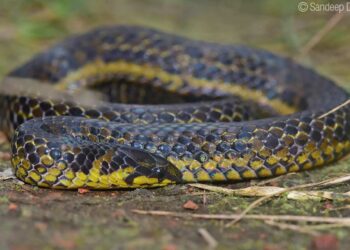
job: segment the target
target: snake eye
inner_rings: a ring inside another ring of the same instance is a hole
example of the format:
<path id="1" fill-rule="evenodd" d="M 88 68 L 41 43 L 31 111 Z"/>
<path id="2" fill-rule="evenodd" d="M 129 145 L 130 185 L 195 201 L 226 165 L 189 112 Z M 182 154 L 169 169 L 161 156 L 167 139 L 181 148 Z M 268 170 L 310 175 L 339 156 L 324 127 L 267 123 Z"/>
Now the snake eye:
<path id="1" fill-rule="evenodd" d="M 160 180 L 163 180 L 165 176 L 165 173 L 164 169 L 162 169 L 158 167 L 157 168 L 153 168 L 152 171 L 153 172 L 152 175 Z"/>

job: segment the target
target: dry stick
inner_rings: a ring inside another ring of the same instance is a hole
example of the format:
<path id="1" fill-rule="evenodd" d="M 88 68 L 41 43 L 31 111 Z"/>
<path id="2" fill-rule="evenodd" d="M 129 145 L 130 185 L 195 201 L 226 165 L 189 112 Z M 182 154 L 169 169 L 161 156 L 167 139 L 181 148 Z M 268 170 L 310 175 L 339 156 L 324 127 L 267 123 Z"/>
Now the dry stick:
<path id="1" fill-rule="evenodd" d="M 282 215 L 246 215 L 244 219 L 264 220 L 264 221 L 268 220 L 281 221 L 300 222 L 321 223 L 335 223 L 350 227 L 350 217 L 345 217 L 341 218 L 331 217 L 307 216 Z M 182 218 L 190 218 L 201 219 L 214 220 L 212 219 L 221 220 L 232 220 L 240 217 L 242 215 L 240 214 L 204 214 L 182 213 L 169 211 L 151 210 L 141 210 L 135 209 L 131 211 L 136 214 L 145 215 L 164 216 Z"/>
<path id="2" fill-rule="evenodd" d="M 332 178 L 324 181 L 322 181 L 318 183 L 315 184 L 318 184 L 319 186 L 326 187 L 336 185 L 349 181 L 350 181 L 350 175 L 344 175 L 344 176 Z"/>
<path id="3" fill-rule="evenodd" d="M 204 239 L 208 244 L 209 248 L 212 249 L 216 248 L 216 247 L 218 244 L 214 237 L 204 228 L 200 228 L 199 227 L 198 232 Z"/>
<path id="4" fill-rule="evenodd" d="M 320 119 L 321 119 L 334 112 L 347 105 L 350 103 L 350 99 L 348 99 L 348 100 L 341 104 L 329 111 L 324 114 L 322 114 L 322 115 L 317 118 Z"/>
<path id="5" fill-rule="evenodd" d="M 203 205 L 206 205 L 207 201 L 207 196 L 205 191 L 202 198 L 202 201 Z"/>
<path id="6" fill-rule="evenodd" d="M 266 196 L 264 196 L 258 199 L 253 202 L 237 217 L 231 222 L 226 224 L 225 227 L 229 227 L 240 221 L 242 218 L 246 216 L 248 212 L 259 205 L 263 202 L 273 197 L 273 196 L 280 195 L 288 191 L 291 191 L 300 188 L 304 188 L 312 186 L 309 184 L 304 184 L 306 185 L 302 185 L 290 188 L 287 188 L 283 190 L 272 193 Z"/>
<path id="7" fill-rule="evenodd" d="M 335 211 L 347 209 L 350 209 L 350 205 L 346 205 L 344 206 L 333 208 L 327 210 L 331 211 Z"/>
<path id="8" fill-rule="evenodd" d="M 265 223 L 272 226 L 275 226 L 283 230 L 284 229 L 292 230 L 300 233 L 304 233 L 308 234 L 312 236 L 317 236 L 321 234 L 317 232 L 309 229 L 307 228 L 292 224 L 284 223 L 278 223 L 272 220 L 266 220 Z"/>
<path id="9" fill-rule="evenodd" d="M 329 224 L 325 224 L 311 225 L 309 225 L 303 227 L 311 230 L 328 230 L 334 228 L 346 227 L 346 225 L 342 224 L 333 223 Z"/>
<path id="10" fill-rule="evenodd" d="M 300 51 L 300 56 L 305 56 L 316 44 L 320 42 L 320 41 L 329 31 L 335 27 L 337 23 L 341 20 L 346 12 L 344 11 L 345 12 L 341 12 L 337 13 L 331 17 L 321 30 L 318 31 L 306 44 Z"/>
<path id="11" fill-rule="evenodd" d="M 251 210 L 266 200 L 270 199 L 271 197 L 280 195 L 286 192 L 309 187 L 322 186 L 324 186 L 323 187 L 342 183 L 350 180 L 350 175 L 346 175 L 339 178 L 333 178 L 329 179 L 316 183 L 311 183 L 297 186 L 283 189 L 279 191 L 273 192 L 269 194 L 258 199 L 249 205 L 240 215 L 240 216 L 235 218 L 235 220 L 230 223 L 229 223 L 225 226 L 228 227 L 236 223 L 240 220 Z M 201 188 L 212 191 L 220 192 L 228 194 L 234 194 L 236 190 L 225 189 L 220 187 L 216 187 L 202 184 L 189 184 L 192 186 L 199 188 Z"/>
<path id="12" fill-rule="evenodd" d="M 290 189 L 286 188 L 270 186 L 261 187 L 257 186 L 254 186 L 241 189 L 231 189 L 215 186 L 204 184 L 196 183 L 194 184 L 187 184 L 190 186 L 209 191 L 230 195 L 253 196 L 266 196 L 270 194 L 278 195 L 280 191 L 290 191 Z M 315 183 L 305 184 L 303 185 L 309 185 L 313 187 L 319 186 L 323 187 L 335 185 L 350 181 L 350 174 L 339 177 L 332 178 Z M 296 186 L 291 188 L 302 188 L 303 186 Z"/>
<path id="13" fill-rule="evenodd" d="M 185 194 L 188 196 L 200 196 L 208 194 L 214 194 L 212 195 L 216 194 L 217 196 L 217 193 L 213 192 L 207 192 L 203 191 L 205 192 L 196 192 Z"/>
<path id="14" fill-rule="evenodd" d="M 291 172 L 293 173 L 288 173 L 284 175 L 282 175 L 272 178 L 264 180 L 262 180 L 254 184 L 256 186 L 263 186 L 272 182 L 278 181 L 278 180 L 286 178 L 286 177 L 291 175 L 295 175 L 297 173 Z"/>
<path id="15" fill-rule="evenodd" d="M 309 187 L 322 186 L 326 186 L 332 184 L 336 184 L 341 183 L 335 179 L 339 179 L 337 178 L 331 178 L 333 179 L 322 181 L 317 183 L 313 183 L 305 184 L 288 188 L 287 188 L 283 190 L 272 193 L 266 196 L 260 198 L 255 201 L 248 206 L 240 215 L 240 216 L 233 221 L 225 225 L 225 227 L 227 227 L 231 226 L 239 221 L 251 210 L 262 203 L 263 202 L 273 197 L 273 196 L 280 195 L 286 192 L 295 190 Z M 350 180 L 350 175 L 348 175 L 343 178 L 342 176 L 342 182 Z"/>
<path id="16" fill-rule="evenodd" d="M 209 194 L 221 193 L 221 194 L 241 196 L 248 197 L 261 197 L 281 191 L 285 190 L 286 188 L 270 186 L 253 186 L 245 188 L 239 189 L 233 189 L 235 190 L 219 187 L 202 184 L 195 184 L 192 186 L 206 190 L 213 191 Z M 326 191 L 290 191 L 286 197 L 287 199 L 298 200 L 307 200 L 314 199 L 321 200 L 319 199 L 326 200 L 333 200 L 350 201 L 350 193 L 338 193 Z M 203 194 L 202 192 L 198 194 Z"/>

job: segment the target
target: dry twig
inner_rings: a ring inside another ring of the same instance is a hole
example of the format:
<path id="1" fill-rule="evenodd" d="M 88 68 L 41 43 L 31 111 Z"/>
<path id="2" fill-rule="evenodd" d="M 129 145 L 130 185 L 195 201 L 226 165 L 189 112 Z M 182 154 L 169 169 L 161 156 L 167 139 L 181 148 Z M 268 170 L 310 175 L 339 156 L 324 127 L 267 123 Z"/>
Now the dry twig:
<path id="1" fill-rule="evenodd" d="M 306 234 L 308 234 L 312 236 L 318 236 L 321 234 L 317 232 L 309 229 L 310 228 L 302 227 L 297 225 L 286 223 L 278 223 L 272 220 L 266 220 L 265 223 L 272 226 L 278 227 L 278 228 L 283 230 L 286 229 L 301 233 Z"/>
<path id="2" fill-rule="evenodd" d="M 285 192 L 287 193 L 286 198 L 293 200 L 326 200 L 350 201 L 350 193 L 338 193 L 327 191 L 291 191 L 287 192 L 286 188 L 270 186 L 253 186 L 245 188 L 239 189 L 229 189 L 221 187 L 214 186 L 202 184 L 191 184 L 191 186 L 210 191 L 217 193 L 220 193 L 228 195 L 234 195 L 250 197 L 261 197 L 268 196 L 273 194 L 277 196 Z M 204 194 L 203 192 L 199 194 Z"/>
<path id="3" fill-rule="evenodd" d="M 254 186 L 243 189 L 239 189 L 235 190 L 219 187 L 202 184 L 189 184 L 192 186 L 203 189 L 226 194 L 230 194 L 246 196 L 263 196 L 252 203 L 242 212 L 240 217 L 235 218 L 235 220 L 225 226 L 228 227 L 236 223 L 240 220 L 251 210 L 265 201 L 273 197 L 292 191 L 299 189 L 314 187 L 320 186 L 321 187 L 336 185 L 350 180 L 350 175 L 343 176 L 329 179 L 315 183 L 304 184 L 288 188 L 272 187 L 260 187 Z M 314 192 L 309 194 L 307 197 L 319 197 L 328 199 L 334 197 L 328 192 Z M 300 194 L 294 192 L 289 196 L 290 198 L 303 197 L 305 200 L 305 195 Z M 344 199 L 348 199 L 348 194 L 342 194 Z"/>
<path id="4" fill-rule="evenodd" d="M 319 119 L 323 118 L 332 113 L 349 104 L 350 103 L 350 99 L 348 99 L 348 100 L 341 104 L 337 106 L 331 110 L 325 113 L 318 117 Z"/>
<path id="5" fill-rule="evenodd" d="M 216 248 L 218 244 L 214 237 L 204 228 L 200 228 L 199 227 L 198 232 L 204 239 L 208 244 L 208 246 L 210 249 L 214 249 Z"/>
<path id="6" fill-rule="evenodd" d="M 335 27 L 338 22 L 343 18 L 346 13 L 344 10 L 343 12 L 335 13 L 337 14 L 333 15 L 323 27 L 323 28 L 318 31 L 305 45 L 300 51 L 300 56 L 304 56 L 316 45 L 317 45 L 326 34 Z"/>
<path id="7" fill-rule="evenodd" d="M 260 220 L 267 221 L 265 220 L 281 221 L 300 222 L 317 223 L 321 223 L 340 224 L 347 227 L 350 227 L 350 217 L 336 218 L 338 217 L 329 217 L 307 216 L 283 215 L 247 215 L 243 218 L 247 219 Z M 141 210 L 135 209 L 131 211 L 136 214 L 145 215 L 164 216 L 182 218 L 190 218 L 199 219 L 214 220 L 212 219 L 221 220 L 233 220 L 239 218 L 241 214 L 205 214 L 183 213 L 169 211 L 153 210 Z"/>
<path id="8" fill-rule="evenodd" d="M 275 182 L 285 178 L 292 175 L 293 175 L 297 174 L 293 172 L 289 173 L 286 173 L 288 174 L 278 176 L 273 178 L 269 178 L 264 180 L 260 180 L 257 182 L 253 184 L 256 186 L 265 186 L 267 184 Z"/>
<path id="9" fill-rule="evenodd" d="M 319 186 L 323 186 L 323 187 L 341 183 L 350 180 L 350 175 L 346 175 L 339 178 L 333 178 L 319 182 L 300 185 L 283 189 L 284 190 L 277 191 L 265 196 L 258 199 L 252 203 L 242 212 L 240 216 L 230 223 L 229 223 L 225 226 L 228 227 L 236 223 L 244 217 L 248 212 L 262 203 L 267 200 L 273 197 L 273 196 L 280 195 L 286 192 L 295 190 L 300 189 L 314 187 Z"/>

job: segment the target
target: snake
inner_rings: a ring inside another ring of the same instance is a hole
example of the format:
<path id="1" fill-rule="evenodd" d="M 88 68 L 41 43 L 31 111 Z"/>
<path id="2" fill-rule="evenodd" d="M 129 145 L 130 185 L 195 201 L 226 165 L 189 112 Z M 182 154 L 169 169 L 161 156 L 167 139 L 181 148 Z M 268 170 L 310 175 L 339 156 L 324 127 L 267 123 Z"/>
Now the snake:
<path id="1" fill-rule="evenodd" d="M 0 127 L 11 140 L 12 164 L 13 171 L 17 178 L 29 184 L 47 188 L 66 189 L 86 188 L 91 189 L 147 188 L 179 183 L 227 183 L 278 176 L 283 174 L 317 168 L 335 162 L 347 154 L 350 149 L 350 111 L 349 94 L 331 80 L 289 58 L 256 48 L 196 40 L 146 27 L 124 25 L 100 27 L 68 38 L 39 53 L 7 74 L 26 90 L 34 89 L 23 80 L 29 79 L 36 82 L 36 91 L 42 91 L 41 95 L 2 91 L 0 95 Z M 46 92 L 47 87 L 73 98 L 63 98 L 58 94 L 53 96 Z M 78 99 L 85 91 L 91 93 L 86 103 Z"/>

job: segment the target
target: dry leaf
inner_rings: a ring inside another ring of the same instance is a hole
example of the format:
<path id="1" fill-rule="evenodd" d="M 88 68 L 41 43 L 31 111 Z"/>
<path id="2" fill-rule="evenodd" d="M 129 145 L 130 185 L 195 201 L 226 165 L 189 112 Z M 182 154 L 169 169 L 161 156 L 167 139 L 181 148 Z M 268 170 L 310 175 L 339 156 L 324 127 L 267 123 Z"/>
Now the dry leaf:
<path id="1" fill-rule="evenodd" d="M 316 250 L 337 250 L 339 247 L 339 243 L 337 237 L 334 235 L 328 234 L 324 234 L 326 235 L 322 235 L 314 237 L 312 241 L 311 248 L 311 249 Z"/>
<path id="2" fill-rule="evenodd" d="M 190 200 L 188 200 L 183 206 L 183 208 L 190 210 L 197 210 L 199 207 L 196 203 Z"/>

